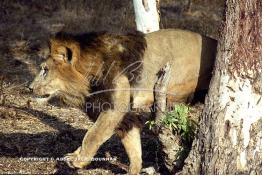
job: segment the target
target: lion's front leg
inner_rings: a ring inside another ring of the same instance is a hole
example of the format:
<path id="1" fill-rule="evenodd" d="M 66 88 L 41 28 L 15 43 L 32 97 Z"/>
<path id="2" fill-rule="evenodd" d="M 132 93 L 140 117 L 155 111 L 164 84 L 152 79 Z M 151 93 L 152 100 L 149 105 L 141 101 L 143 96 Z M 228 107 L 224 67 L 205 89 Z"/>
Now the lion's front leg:
<path id="1" fill-rule="evenodd" d="M 123 118 L 125 114 L 129 109 L 130 97 L 130 87 L 128 79 L 124 76 L 120 76 L 117 80 L 115 84 L 115 91 L 112 95 L 113 109 L 108 110 L 101 113 L 93 126 L 87 133 L 84 138 L 82 142 L 82 146 L 77 150 L 73 153 L 68 154 L 66 157 L 69 160 L 67 161 L 69 166 L 78 168 L 82 168 L 89 164 L 99 148 L 102 144 L 106 141 L 115 133 L 116 129 Z"/>
<path id="2" fill-rule="evenodd" d="M 122 120 L 124 113 L 113 111 L 110 110 L 102 113 L 94 125 L 87 133 L 84 138 L 82 142 L 82 146 L 78 148 L 75 152 L 67 154 L 65 158 L 66 158 L 67 164 L 72 168 L 82 168 L 89 164 L 99 148 L 102 144 L 106 141 L 115 133 L 115 129 L 118 125 L 121 120 Z"/>

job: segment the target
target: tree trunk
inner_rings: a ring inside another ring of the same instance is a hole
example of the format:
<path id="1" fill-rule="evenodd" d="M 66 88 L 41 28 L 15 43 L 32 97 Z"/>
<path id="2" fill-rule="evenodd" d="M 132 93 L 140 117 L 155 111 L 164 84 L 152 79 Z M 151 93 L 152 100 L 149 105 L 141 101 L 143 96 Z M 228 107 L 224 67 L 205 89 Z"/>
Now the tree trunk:
<path id="1" fill-rule="evenodd" d="M 218 48 L 218 54 L 214 72 L 208 96 L 205 103 L 205 108 L 200 121 L 200 127 L 192 149 L 181 174 L 250 174 L 254 175 L 262 174 L 262 83 L 262 0 L 227 0 L 227 9 L 225 22 Z"/>
<path id="2" fill-rule="evenodd" d="M 159 30 L 159 16 L 157 8 L 157 4 L 156 0 L 133 0 L 134 9 L 135 11 L 135 15 L 137 30 L 142 32 L 144 33 L 148 33 Z"/>
<path id="3" fill-rule="evenodd" d="M 186 159 L 182 156 L 178 156 L 178 153 L 183 149 L 182 145 L 182 141 L 180 135 L 176 134 L 174 136 L 172 129 L 169 128 L 165 126 L 161 123 L 165 116 L 165 112 L 167 112 L 166 105 L 166 101 L 167 97 L 166 94 L 168 85 L 170 78 L 170 72 L 171 70 L 170 63 L 167 63 L 160 71 L 158 74 L 158 78 L 155 84 L 154 89 L 154 99 L 155 121 L 155 125 L 153 129 L 153 132 L 158 136 L 161 149 L 161 153 L 165 167 L 167 168 L 167 171 L 171 172 L 175 169 L 181 169 L 183 164 L 181 163 Z"/>
<path id="4" fill-rule="evenodd" d="M 170 75 L 171 67 L 169 61 L 158 73 L 158 78 L 154 86 L 154 100 L 155 106 L 157 110 L 155 112 L 156 117 L 155 119 L 157 123 L 155 123 L 159 126 L 161 125 L 160 123 L 164 116 L 164 112 L 166 112 L 166 99 L 167 99 L 166 95 L 168 84 L 170 79 Z"/>

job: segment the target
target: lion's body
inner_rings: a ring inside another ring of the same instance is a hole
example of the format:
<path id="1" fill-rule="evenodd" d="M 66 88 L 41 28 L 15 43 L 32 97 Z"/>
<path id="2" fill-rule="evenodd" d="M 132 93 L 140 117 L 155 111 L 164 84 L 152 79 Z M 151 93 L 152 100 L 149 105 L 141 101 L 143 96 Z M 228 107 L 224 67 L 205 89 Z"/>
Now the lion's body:
<path id="1" fill-rule="evenodd" d="M 104 33 L 93 33 L 75 36 L 66 34 L 59 34 L 50 41 L 51 51 L 50 56 L 45 63 L 42 64 L 42 70 L 31 85 L 31 87 L 37 95 L 61 96 L 67 103 L 77 106 L 85 106 L 87 111 L 91 111 L 86 108 L 96 109 L 95 113 L 97 120 L 94 126 L 85 137 L 81 148 L 74 153 L 68 155 L 72 159 L 70 165 L 76 167 L 82 167 L 89 163 L 89 161 L 72 160 L 74 158 L 92 158 L 101 144 L 111 137 L 115 132 L 123 130 L 128 134 L 122 134 L 122 140 L 130 159 L 130 173 L 136 174 L 140 171 L 141 165 L 141 146 L 138 126 L 131 123 L 136 123 L 136 117 L 131 115 L 130 110 L 130 103 L 135 108 L 149 106 L 153 104 L 153 89 L 157 76 L 156 74 L 161 70 L 168 61 L 171 65 L 171 76 L 168 87 L 168 102 L 180 102 L 188 100 L 196 90 L 208 88 L 210 78 L 216 50 L 216 42 L 211 39 L 203 37 L 198 34 L 187 31 L 186 30 L 161 30 L 144 36 L 139 33 L 124 35 L 115 35 Z M 101 102 L 110 105 L 101 106 Z M 129 137 L 133 135 L 136 137 Z"/>
<path id="2" fill-rule="evenodd" d="M 171 76 L 167 92 L 168 94 L 168 99 L 170 103 L 175 102 L 185 102 L 190 99 L 196 90 L 207 89 L 209 84 L 216 51 L 216 41 L 213 40 L 192 32 L 180 30 L 162 30 L 146 35 L 147 47 L 143 59 L 143 70 L 141 76 L 142 79 L 139 84 L 134 85 L 136 89 L 142 88 L 143 89 L 150 89 L 152 91 L 134 91 L 134 105 L 137 106 L 152 104 L 153 100 L 153 88 L 156 81 L 156 75 L 161 68 L 168 62 L 171 64 Z"/>

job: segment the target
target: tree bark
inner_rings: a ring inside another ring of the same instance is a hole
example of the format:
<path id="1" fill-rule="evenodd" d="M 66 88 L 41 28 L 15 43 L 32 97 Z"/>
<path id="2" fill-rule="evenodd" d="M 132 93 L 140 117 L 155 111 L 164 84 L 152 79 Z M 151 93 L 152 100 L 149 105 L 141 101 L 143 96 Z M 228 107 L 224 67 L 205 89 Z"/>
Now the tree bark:
<path id="1" fill-rule="evenodd" d="M 179 134 L 173 134 L 173 130 L 165 126 L 161 123 L 165 116 L 165 112 L 169 111 L 166 108 L 167 106 L 166 102 L 167 98 L 167 93 L 166 95 L 168 85 L 170 78 L 171 66 L 169 62 L 158 72 L 158 78 L 155 84 L 154 89 L 154 99 L 155 121 L 155 125 L 153 128 L 153 132 L 158 136 L 160 145 L 161 147 L 161 153 L 164 165 L 168 172 L 174 172 L 181 169 L 183 165 L 183 161 L 185 160 L 185 156 L 184 154 L 180 154 L 178 155 L 179 152 L 184 149 L 183 146 L 181 138 Z"/>
<path id="2" fill-rule="evenodd" d="M 208 95 L 206 99 L 204 112 L 201 117 L 197 137 L 194 141 L 192 149 L 181 174 L 250 174 L 254 175 L 262 174 L 262 83 L 262 0 L 227 0 L 227 6 L 226 17 L 218 48 L 217 61 L 216 60 L 214 75 L 212 79 Z"/>
<path id="3" fill-rule="evenodd" d="M 157 123 L 158 126 L 160 126 L 160 123 L 164 116 L 164 112 L 166 112 L 166 94 L 168 85 L 170 78 L 170 72 L 171 70 L 170 63 L 167 63 L 160 71 L 158 74 L 158 78 L 155 84 L 154 89 L 154 100 L 155 106 L 157 110 L 155 112 L 156 117 L 155 119 Z"/>
<path id="4" fill-rule="evenodd" d="M 144 33 L 148 33 L 153 32 L 159 30 L 159 14 L 157 8 L 157 4 L 156 0 L 133 0 L 134 9 L 135 11 L 135 15 L 137 30 L 142 32 Z"/>

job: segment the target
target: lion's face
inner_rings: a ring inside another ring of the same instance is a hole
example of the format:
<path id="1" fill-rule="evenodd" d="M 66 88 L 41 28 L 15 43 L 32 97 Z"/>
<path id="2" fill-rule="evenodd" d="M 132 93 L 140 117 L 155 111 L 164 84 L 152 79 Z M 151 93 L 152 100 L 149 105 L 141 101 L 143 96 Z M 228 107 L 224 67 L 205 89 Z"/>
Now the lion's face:
<path id="1" fill-rule="evenodd" d="M 53 60 L 49 58 L 47 61 L 41 64 L 40 69 L 41 69 L 39 73 L 35 78 L 33 82 L 31 83 L 30 88 L 32 91 L 33 89 L 34 94 L 38 96 L 48 96 L 56 93 L 60 91 L 64 91 L 65 89 L 64 83 L 60 73 L 59 72 L 59 67 L 55 65 Z"/>
<path id="2" fill-rule="evenodd" d="M 61 46 L 56 49 L 55 51 L 51 52 L 51 54 L 46 61 L 42 63 L 40 67 L 41 69 L 39 73 L 35 78 L 31 84 L 29 88 L 33 91 L 33 93 L 39 97 L 44 98 L 48 98 L 56 96 L 60 96 L 65 98 L 65 100 L 72 101 L 72 99 L 83 99 L 87 95 L 88 91 L 86 78 L 80 73 L 75 69 L 74 65 L 71 64 L 71 59 L 72 53 L 68 54 L 69 49 Z"/>

